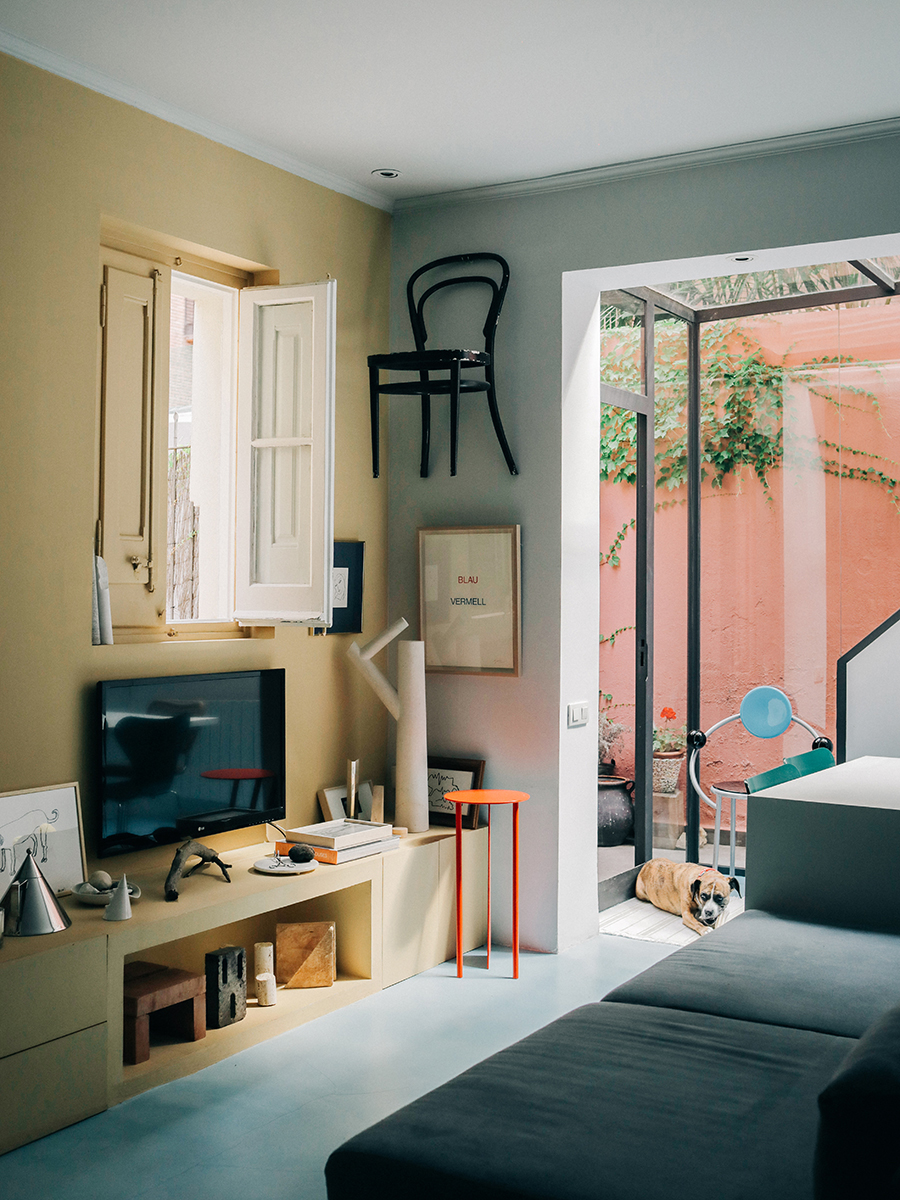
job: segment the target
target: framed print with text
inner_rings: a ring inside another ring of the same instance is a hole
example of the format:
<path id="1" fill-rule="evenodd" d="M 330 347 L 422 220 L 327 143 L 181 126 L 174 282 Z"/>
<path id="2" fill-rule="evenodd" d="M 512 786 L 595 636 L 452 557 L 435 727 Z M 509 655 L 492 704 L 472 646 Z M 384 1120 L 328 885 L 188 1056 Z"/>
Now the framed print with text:
<path id="1" fill-rule="evenodd" d="M 419 529 L 419 580 L 420 638 L 425 642 L 425 672 L 465 673 L 519 676 L 521 651 L 520 626 L 520 529 L 518 525 L 489 527 Z"/>

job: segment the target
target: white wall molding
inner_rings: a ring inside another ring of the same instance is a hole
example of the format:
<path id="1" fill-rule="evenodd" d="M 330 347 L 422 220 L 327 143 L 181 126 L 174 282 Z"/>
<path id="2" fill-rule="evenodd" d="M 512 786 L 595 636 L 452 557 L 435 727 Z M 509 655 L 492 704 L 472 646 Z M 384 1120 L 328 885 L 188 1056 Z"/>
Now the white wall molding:
<path id="1" fill-rule="evenodd" d="M 0 28 L 0 51 L 133 107 L 292 174 L 385 211 L 391 211 L 394 202 L 375 190 L 300 160 L 283 151 L 217 123 L 168 103 L 152 95 Z"/>
<path id="2" fill-rule="evenodd" d="M 840 145 L 900 135 L 900 116 L 865 123 L 708 148 L 646 159 L 629 161 L 542 177 L 441 193 L 396 199 L 392 208 L 396 212 L 447 205 L 532 196 L 594 186 L 615 181 L 704 166 L 799 152 L 834 145 Z"/>

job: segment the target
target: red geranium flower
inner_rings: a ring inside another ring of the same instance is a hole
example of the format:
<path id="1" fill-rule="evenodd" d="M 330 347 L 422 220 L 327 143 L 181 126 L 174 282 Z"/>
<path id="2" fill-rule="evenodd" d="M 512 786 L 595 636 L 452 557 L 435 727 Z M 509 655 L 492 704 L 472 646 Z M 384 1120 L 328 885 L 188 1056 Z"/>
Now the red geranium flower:
<path id="1" fill-rule="evenodd" d="M 664 720 L 674 720 L 676 716 L 676 712 L 670 707 L 664 707 L 661 712 L 660 717 Z"/>

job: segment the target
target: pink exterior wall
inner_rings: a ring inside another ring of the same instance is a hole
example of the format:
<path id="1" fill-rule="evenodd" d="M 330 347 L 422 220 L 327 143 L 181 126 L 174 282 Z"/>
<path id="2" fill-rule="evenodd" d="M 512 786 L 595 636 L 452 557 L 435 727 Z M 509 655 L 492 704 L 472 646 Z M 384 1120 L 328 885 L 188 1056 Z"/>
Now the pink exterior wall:
<path id="1" fill-rule="evenodd" d="M 704 729 L 737 710 L 745 691 L 763 682 L 784 688 L 797 714 L 835 738 L 836 659 L 900 607 L 900 510 L 882 484 L 859 479 L 840 479 L 823 471 L 823 458 L 841 460 L 845 467 L 869 467 L 900 478 L 900 305 L 877 301 L 865 307 L 788 313 L 741 322 L 761 344 L 767 361 L 793 366 L 843 356 L 843 363 L 816 368 L 830 398 L 814 394 L 802 383 L 787 384 L 784 395 L 784 460 L 769 476 L 769 495 L 748 466 L 727 477 L 721 490 L 705 484 L 702 493 L 702 722 Z M 669 705 L 682 725 L 686 712 L 686 495 L 684 489 L 657 493 L 655 573 L 655 713 Z M 768 744 L 749 736 L 738 723 L 715 735 L 702 757 L 704 782 L 741 778 L 779 764 L 784 755 L 809 750 L 810 736 L 796 727 Z M 601 566 L 601 629 L 604 634 L 633 623 L 634 539 L 630 532 L 620 552 L 621 566 Z M 612 718 L 633 725 L 633 633 L 627 633 L 600 647 L 600 691 L 614 694 Z M 634 487 L 604 482 L 601 486 L 601 545 L 605 548 L 634 513 Z M 631 737 L 616 755 L 619 773 L 633 772 Z M 842 453 L 821 446 L 822 438 L 846 449 Z M 849 389 L 876 393 L 877 404 Z M 869 456 L 848 454 L 846 448 L 868 452 Z"/>

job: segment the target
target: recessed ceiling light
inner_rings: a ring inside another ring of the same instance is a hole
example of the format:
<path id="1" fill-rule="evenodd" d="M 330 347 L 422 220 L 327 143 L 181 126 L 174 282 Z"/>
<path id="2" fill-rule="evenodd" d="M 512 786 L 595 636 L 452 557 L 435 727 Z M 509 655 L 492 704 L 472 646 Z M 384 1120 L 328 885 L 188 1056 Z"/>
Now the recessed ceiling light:
<path id="1" fill-rule="evenodd" d="M 730 256 L 730 261 L 737 263 L 745 263 L 753 261 L 756 256 L 752 254 L 737 254 L 739 255 Z"/>
<path id="2" fill-rule="evenodd" d="M 400 176 L 401 172 L 398 170 L 391 168 L 380 168 L 372 171 L 371 174 L 387 179 L 394 179 Z"/>

